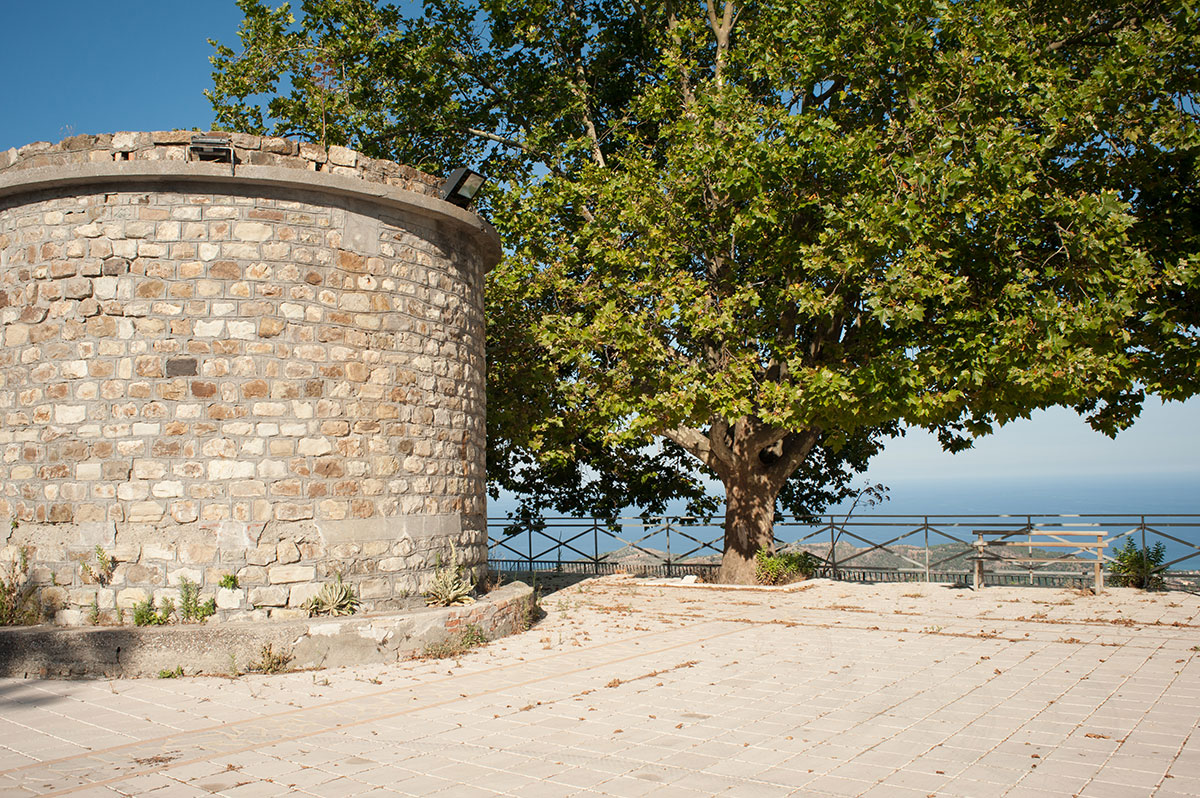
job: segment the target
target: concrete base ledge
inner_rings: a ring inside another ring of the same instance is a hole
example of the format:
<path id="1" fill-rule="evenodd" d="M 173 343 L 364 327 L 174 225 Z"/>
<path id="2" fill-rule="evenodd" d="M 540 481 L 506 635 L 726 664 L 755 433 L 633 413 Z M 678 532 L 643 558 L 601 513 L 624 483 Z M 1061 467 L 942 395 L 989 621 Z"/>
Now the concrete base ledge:
<path id="1" fill-rule="evenodd" d="M 163 627 L 107 627 L 65 628 L 46 626 L 0 629 L 0 676 L 23 678 L 135 677 L 156 675 L 161 671 L 181 667 L 186 675 L 228 675 L 243 672 L 260 660 L 264 647 L 289 655 L 288 670 L 397 662 L 460 633 L 468 626 L 477 626 L 488 641 L 524 630 L 533 607 L 533 590 L 518 581 L 492 591 L 471 605 L 446 608 L 425 608 L 397 614 L 320 618 L 275 622 L 178 625 Z"/>

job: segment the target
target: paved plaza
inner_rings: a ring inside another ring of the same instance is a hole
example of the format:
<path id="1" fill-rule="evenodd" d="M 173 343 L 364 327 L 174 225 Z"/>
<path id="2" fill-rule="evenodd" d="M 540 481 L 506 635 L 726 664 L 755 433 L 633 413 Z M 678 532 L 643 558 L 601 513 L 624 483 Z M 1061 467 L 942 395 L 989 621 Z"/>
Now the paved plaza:
<path id="1" fill-rule="evenodd" d="M 909 584 L 863 585 L 816 580 L 784 592 L 659 585 L 626 577 L 604 577 L 550 592 L 541 602 L 547 616 L 528 632 L 493 643 L 453 660 L 414 660 L 393 665 L 264 676 L 75 681 L 0 680 L 0 795 L 314 796 L 825 796 L 1058 798 L 1062 796 L 1179 798 L 1200 794 L 1200 596 L 1112 589 L 1099 596 L 1054 588 L 989 588 L 979 592 L 943 585 Z"/>

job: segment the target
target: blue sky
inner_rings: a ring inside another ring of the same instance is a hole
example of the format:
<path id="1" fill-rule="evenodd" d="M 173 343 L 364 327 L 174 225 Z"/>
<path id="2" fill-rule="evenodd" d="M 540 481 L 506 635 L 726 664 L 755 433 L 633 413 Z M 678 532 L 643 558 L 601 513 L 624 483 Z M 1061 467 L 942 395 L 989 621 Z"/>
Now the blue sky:
<path id="1" fill-rule="evenodd" d="M 56 141 L 72 134 L 207 127 L 213 116 L 202 91 L 210 84 L 209 37 L 236 48 L 236 31 L 241 15 L 232 0 L 208 0 L 202 3 L 123 1 L 102 3 L 62 0 L 53 3 L 7 2 L 4 8 L 5 45 L 0 50 L 0 73 L 6 78 L 0 91 L 0 150 L 39 140 Z M 1200 512 L 1200 462 L 1200 401 L 1164 406 L 1152 399 L 1137 424 L 1112 441 L 1092 431 L 1069 410 L 1038 412 L 1031 421 L 1018 422 L 979 442 L 974 450 L 954 456 L 943 453 L 929 434 L 915 432 L 890 444 L 865 478 L 901 487 L 1025 480 L 1052 486 L 1080 483 L 1107 484 L 1127 478 L 1134 481 L 1164 480 L 1188 493 L 1187 510 Z M 1105 508 L 1143 511 L 1156 508 Z"/>

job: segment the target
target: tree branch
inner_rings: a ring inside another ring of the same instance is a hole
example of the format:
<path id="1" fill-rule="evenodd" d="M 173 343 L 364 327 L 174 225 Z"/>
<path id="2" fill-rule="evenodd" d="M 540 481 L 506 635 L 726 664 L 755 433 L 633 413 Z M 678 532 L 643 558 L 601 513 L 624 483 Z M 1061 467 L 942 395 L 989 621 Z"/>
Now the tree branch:
<path id="1" fill-rule="evenodd" d="M 467 132 L 473 135 L 508 146 L 539 157 L 544 157 L 544 154 L 532 150 L 521 142 L 479 129 L 467 127 Z"/>
<path id="2" fill-rule="evenodd" d="M 725 0 L 721 17 L 719 20 L 715 8 L 714 0 L 706 0 L 706 5 L 710 26 L 716 38 L 717 50 L 714 71 L 714 76 L 718 87 L 725 85 L 723 73 L 728 54 L 730 34 L 733 26 L 734 14 L 733 0 Z"/>
<path id="3" fill-rule="evenodd" d="M 732 465 L 732 460 L 728 464 L 718 456 L 711 443 L 710 438 L 698 430 L 681 425 L 674 429 L 664 431 L 663 436 L 686 450 L 719 475 L 724 475 L 727 471 L 727 465 Z"/>
<path id="4" fill-rule="evenodd" d="M 771 468 L 774 478 L 781 487 L 803 462 L 819 438 L 819 433 L 814 430 L 807 430 L 800 433 L 789 433 L 784 436 L 782 442 L 782 451 L 778 460 Z"/>

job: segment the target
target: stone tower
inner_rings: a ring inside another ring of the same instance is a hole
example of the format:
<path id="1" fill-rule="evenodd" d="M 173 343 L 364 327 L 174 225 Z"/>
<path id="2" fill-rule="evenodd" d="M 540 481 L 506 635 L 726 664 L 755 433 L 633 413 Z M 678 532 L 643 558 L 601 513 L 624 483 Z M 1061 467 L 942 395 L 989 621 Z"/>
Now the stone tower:
<path id="1" fill-rule="evenodd" d="M 63 624 L 113 616 L 148 596 L 177 599 L 183 578 L 217 599 L 222 619 L 293 615 L 324 584 L 340 574 L 374 610 L 394 607 L 420 591 L 453 542 L 464 565 L 478 569 L 486 560 L 483 278 L 501 255 L 496 233 L 475 215 L 440 199 L 439 180 L 404 166 L 370 159 L 348 149 L 242 135 L 165 132 L 82 136 L 0 152 L 0 518 L 0 560 L 28 546 L 47 608 Z"/>

